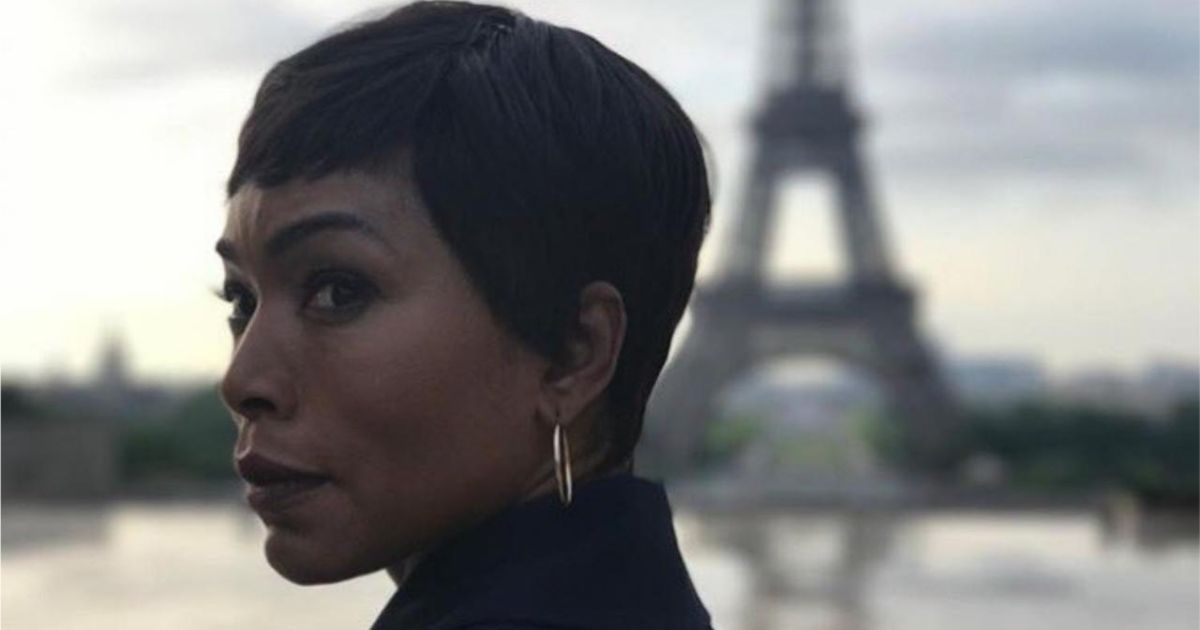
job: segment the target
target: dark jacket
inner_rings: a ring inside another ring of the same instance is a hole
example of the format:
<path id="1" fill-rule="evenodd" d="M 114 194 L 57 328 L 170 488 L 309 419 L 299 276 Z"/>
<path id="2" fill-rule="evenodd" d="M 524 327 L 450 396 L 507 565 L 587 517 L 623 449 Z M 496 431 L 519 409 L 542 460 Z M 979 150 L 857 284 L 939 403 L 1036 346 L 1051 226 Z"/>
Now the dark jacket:
<path id="1" fill-rule="evenodd" d="M 667 498 L 662 485 L 626 473 L 578 484 L 570 507 L 563 508 L 556 493 L 508 508 L 446 543 L 424 559 L 384 608 L 371 630 L 449 629 L 498 630 L 537 629 L 616 629 L 697 630 L 710 628 L 710 618 L 694 589 L 678 549 Z"/>

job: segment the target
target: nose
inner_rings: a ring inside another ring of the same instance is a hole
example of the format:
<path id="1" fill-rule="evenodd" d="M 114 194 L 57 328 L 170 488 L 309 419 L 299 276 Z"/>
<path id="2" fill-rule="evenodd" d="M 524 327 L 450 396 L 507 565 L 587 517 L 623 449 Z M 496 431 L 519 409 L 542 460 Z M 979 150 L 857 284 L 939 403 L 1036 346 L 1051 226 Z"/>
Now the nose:
<path id="1" fill-rule="evenodd" d="M 265 320 L 258 317 L 259 313 L 254 318 L 235 345 L 230 362 L 220 384 L 220 396 L 239 426 L 246 422 L 265 418 L 286 419 L 294 415 L 296 404 L 296 395 L 286 341 L 277 331 L 272 331 Z"/>

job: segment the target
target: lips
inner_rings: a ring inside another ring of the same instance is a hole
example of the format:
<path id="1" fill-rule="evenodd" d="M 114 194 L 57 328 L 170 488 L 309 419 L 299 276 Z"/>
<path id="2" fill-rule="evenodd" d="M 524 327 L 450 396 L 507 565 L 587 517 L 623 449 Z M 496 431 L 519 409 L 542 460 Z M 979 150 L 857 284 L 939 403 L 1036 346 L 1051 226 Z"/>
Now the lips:
<path id="1" fill-rule="evenodd" d="M 290 466 L 259 453 L 252 452 L 236 460 L 235 467 L 238 473 L 248 484 L 246 498 L 251 507 L 260 512 L 278 512 L 307 500 L 332 479 L 328 475 L 298 467 Z"/>

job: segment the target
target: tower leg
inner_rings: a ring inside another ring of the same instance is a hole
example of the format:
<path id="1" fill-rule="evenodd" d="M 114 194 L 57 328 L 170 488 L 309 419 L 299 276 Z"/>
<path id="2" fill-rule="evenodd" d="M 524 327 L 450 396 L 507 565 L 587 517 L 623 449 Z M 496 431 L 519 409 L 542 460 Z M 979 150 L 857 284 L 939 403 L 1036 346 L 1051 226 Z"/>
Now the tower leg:
<path id="1" fill-rule="evenodd" d="M 869 314 L 868 319 L 876 357 L 876 368 L 890 401 L 890 408 L 894 416 L 891 420 L 900 424 L 904 468 L 915 474 L 927 475 L 945 472 L 954 464 L 957 448 L 962 438 L 961 429 L 953 400 L 932 356 L 924 343 L 919 339 L 911 313 L 911 300 L 907 299 L 892 308 L 881 308 Z"/>
<path id="2" fill-rule="evenodd" d="M 724 387 L 752 366 L 744 335 L 749 326 L 732 324 L 704 318 L 703 313 L 697 313 L 695 323 L 678 354 L 666 367 L 649 400 L 643 432 L 635 459 L 640 474 L 660 478 L 677 477 L 688 473 L 702 452 L 709 427 L 719 416 L 719 394 Z"/>
<path id="3" fill-rule="evenodd" d="M 890 266 L 883 227 L 876 215 L 862 161 L 852 146 L 842 151 L 832 166 L 836 181 L 844 249 L 848 256 L 849 270 L 852 281 L 879 282 L 889 280 Z"/>
<path id="4" fill-rule="evenodd" d="M 734 282 L 759 282 L 765 266 L 764 253 L 769 245 L 768 238 L 773 220 L 773 208 L 777 194 L 775 160 L 766 149 L 758 148 L 751 162 L 745 187 L 742 192 L 741 207 L 742 211 L 736 215 L 728 250 L 724 252 L 725 260 L 721 271 Z"/>

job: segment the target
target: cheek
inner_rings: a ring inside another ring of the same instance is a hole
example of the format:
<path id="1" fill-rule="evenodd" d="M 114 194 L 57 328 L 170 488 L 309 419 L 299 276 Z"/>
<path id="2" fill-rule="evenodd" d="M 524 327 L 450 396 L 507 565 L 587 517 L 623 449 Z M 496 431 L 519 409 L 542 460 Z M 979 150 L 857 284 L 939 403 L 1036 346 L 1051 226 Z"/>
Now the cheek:
<path id="1" fill-rule="evenodd" d="M 530 363 L 507 357 L 502 348 L 500 331 L 480 315 L 460 314 L 447 317 L 445 309 L 433 309 L 427 314 L 410 309 L 379 320 L 379 327 L 365 328 L 355 338 L 325 352 L 327 369 L 318 387 L 325 393 L 322 431 L 333 474 L 340 479 L 351 504 L 356 528 L 366 532 L 388 532 L 394 543 L 421 544 L 459 523 L 510 502 L 519 491 L 537 458 L 538 432 L 533 416 L 538 378 Z"/>
<path id="2" fill-rule="evenodd" d="M 441 321 L 440 325 L 394 326 L 365 335 L 375 342 L 343 348 L 340 368 L 327 375 L 327 390 L 336 394 L 335 404 L 349 433 L 359 438 L 364 449 L 385 450 L 391 455 L 408 454 L 407 461 L 461 459 L 469 453 L 457 453 L 459 449 L 473 450 L 481 439 L 500 449 L 505 445 L 494 438 L 523 434 L 523 425 L 532 425 L 533 396 L 526 370 L 501 356 L 497 329 L 459 318 Z"/>

